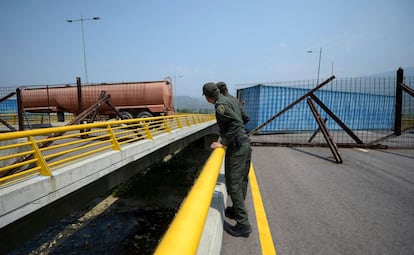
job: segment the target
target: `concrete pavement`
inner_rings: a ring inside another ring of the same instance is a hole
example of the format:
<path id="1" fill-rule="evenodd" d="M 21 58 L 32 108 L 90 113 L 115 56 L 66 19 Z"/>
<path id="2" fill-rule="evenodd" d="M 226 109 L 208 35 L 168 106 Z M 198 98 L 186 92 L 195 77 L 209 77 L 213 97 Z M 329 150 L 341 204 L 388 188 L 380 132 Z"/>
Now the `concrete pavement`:
<path id="1" fill-rule="evenodd" d="M 328 148 L 253 147 L 253 162 L 274 243 L 278 254 L 414 254 L 414 150 L 384 150 L 340 149 L 344 164 L 335 164 Z M 249 238 L 235 238 L 224 232 L 221 253 L 227 255 L 262 254 L 250 189 L 246 201 L 253 232 Z M 226 219 L 224 224 L 234 224 L 232 220 Z"/>

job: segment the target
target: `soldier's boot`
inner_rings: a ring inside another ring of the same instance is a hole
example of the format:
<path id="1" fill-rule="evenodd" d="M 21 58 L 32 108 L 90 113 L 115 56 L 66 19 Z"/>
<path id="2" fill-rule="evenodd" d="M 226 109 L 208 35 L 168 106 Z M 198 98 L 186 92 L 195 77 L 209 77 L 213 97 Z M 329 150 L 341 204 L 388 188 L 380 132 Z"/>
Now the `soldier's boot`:
<path id="1" fill-rule="evenodd" d="M 231 235 L 237 237 L 249 237 L 249 236 L 252 231 L 251 227 L 249 226 L 238 224 L 237 223 L 234 227 L 230 227 L 225 230 Z"/>

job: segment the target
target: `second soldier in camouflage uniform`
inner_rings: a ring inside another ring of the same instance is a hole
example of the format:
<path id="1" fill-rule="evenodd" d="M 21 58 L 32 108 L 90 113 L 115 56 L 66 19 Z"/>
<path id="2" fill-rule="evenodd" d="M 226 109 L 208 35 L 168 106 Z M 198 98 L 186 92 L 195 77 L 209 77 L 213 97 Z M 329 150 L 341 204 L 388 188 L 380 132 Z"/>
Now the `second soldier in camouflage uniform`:
<path id="1" fill-rule="evenodd" d="M 240 105 L 238 99 L 230 94 L 229 94 L 227 86 L 225 82 L 220 81 L 216 83 L 217 86 L 221 94 L 229 98 L 233 101 L 234 105 L 238 105 L 240 109 L 239 110 L 241 111 L 237 111 L 237 113 L 241 112 L 241 116 L 243 123 L 244 124 L 245 124 L 249 121 L 249 117 L 248 116 Z M 248 180 L 247 175 L 242 181 L 242 188 L 244 200 L 246 197 L 247 190 L 248 184 Z M 225 215 L 230 218 L 234 220 L 234 212 L 233 207 L 227 207 L 225 211 Z M 246 171 L 249 171 L 250 167 L 250 162 L 249 160 L 249 164 L 245 166 L 247 167 Z"/>
<path id="2" fill-rule="evenodd" d="M 221 147 L 226 147 L 225 170 L 225 176 L 227 189 L 233 203 L 234 220 L 238 223 L 234 226 L 226 229 L 228 233 L 234 236 L 239 236 L 248 237 L 251 232 L 251 227 L 248 218 L 247 212 L 244 201 L 245 195 L 243 191 L 243 181 L 247 179 L 251 158 L 251 150 L 249 140 L 244 128 L 243 121 L 241 115 L 241 107 L 233 100 L 220 94 L 216 84 L 214 83 L 206 83 L 203 87 L 203 95 L 205 95 L 207 101 L 215 105 L 216 115 L 217 122 L 220 130 L 220 140 L 212 143 L 210 147 L 213 149 Z"/>
<path id="3" fill-rule="evenodd" d="M 242 118 L 243 122 L 243 124 L 245 124 L 249 121 L 249 117 L 248 116 L 240 105 L 238 99 L 230 94 L 229 94 L 226 83 L 222 82 L 217 82 L 217 84 L 216 84 L 221 94 L 230 98 L 235 101 L 240 108 Z"/>

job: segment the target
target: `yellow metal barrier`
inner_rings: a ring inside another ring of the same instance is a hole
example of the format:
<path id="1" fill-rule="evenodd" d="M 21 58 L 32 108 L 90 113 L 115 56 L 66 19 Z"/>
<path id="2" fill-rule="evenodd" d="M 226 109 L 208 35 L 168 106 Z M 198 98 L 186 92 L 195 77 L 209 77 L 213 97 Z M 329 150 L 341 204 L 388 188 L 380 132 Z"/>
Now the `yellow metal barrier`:
<path id="1" fill-rule="evenodd" d="M 56 113 L 46 114 L 48 113 L 33 113 L 32 114 L 28 114 L 24 117 L 26 122 L 27 120 L 28 124 L 44 124 L 52 122 L 57 122 L 58 118 Z M 0 113 L 0 118 L 6 121 L 7 122 L 11 125 L 17 125 L 18 123 L 18 115 L 15 113 L 2 113 L 1 115 Z M 70 121 L 70 120 L 74 119 L 74 115 L 66 113 L 65 116 L 66 121 Z"/>
<path id="2" fill-rule="evenodd" d="M 216 148 L 213 152 L 206 163 L 200 175 L 186 198 L 183 202 L 179 210 L 156 250 L 155 254 L 160 255 L 181 254 L 179 255 L 195 254 L 197 250 L 214 191 L 225 152 L 224 148 Z"/>
<path id="3" fill-rule="evenodd" d="M 56 127 L 32 130 L 11 132 L 0 134 L 0 142 L 5 145 L 0 147 L 0 168 L 0 185 L 13 181 L 20 180 L 25 177 L 37 174 L 48 176 L 52 175 L 54 168 L 104 151 L 121 150 L 122 145 L 145 139 L 152 139 L 158 135 L 165 133 L 170 133 L 172 130 L 214 120 L 216 116 L 201 114 L 188 114 L 184 115 L 180 115 L 110 121 L 60 127 Z"/>

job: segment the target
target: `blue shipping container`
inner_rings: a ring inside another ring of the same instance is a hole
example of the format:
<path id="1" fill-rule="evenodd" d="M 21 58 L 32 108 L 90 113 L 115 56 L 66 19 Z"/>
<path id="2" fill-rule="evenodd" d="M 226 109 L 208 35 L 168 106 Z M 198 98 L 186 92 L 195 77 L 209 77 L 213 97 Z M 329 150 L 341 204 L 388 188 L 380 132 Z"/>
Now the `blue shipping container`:
<path id="1" fill-rule="evenodd" d="M 394 113 L 395 109 L 394 102 L 394 96 L 384 95 L 324 90 L 320 90 L 314 93 L 324 104 L 352 130 L 388 130 L 392 128 L 394 124 Z M 252 130 L 260 125 L 282 110 L 287 106 L 308 92 L 309 89 L 274 86 L 268 86 L 260 84 L 252 87 L 244 88 L 239 91 L 243 106 L 250 119 L 246 126 L 247 130 Z M 313 131 L 318 128 L 317 124 L 309 107 L 305 99 L 261 129 L 258 133 L 284 133 L 302 131 Z M 327 124 L 328 129 L 333 130 L 337 130 L 341 129 L 334 120 L 315 103 L 321 116 L 328 119 Z"/>
<path id="2" fill-rule="evenodd" d="M 15 99 L 7 99 L 0 103 L 0 113 L 3 114 L 17 114 L 17 100 Z"/>

